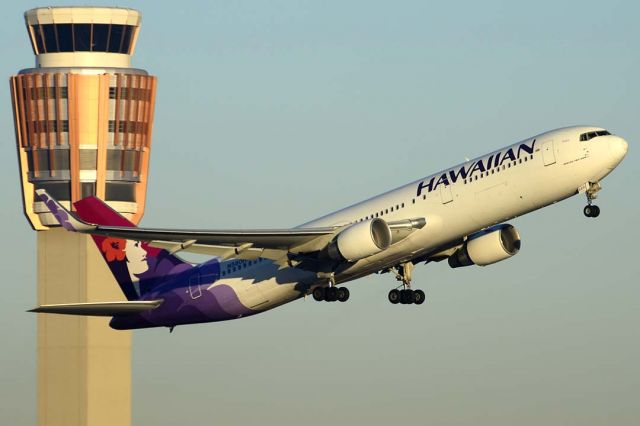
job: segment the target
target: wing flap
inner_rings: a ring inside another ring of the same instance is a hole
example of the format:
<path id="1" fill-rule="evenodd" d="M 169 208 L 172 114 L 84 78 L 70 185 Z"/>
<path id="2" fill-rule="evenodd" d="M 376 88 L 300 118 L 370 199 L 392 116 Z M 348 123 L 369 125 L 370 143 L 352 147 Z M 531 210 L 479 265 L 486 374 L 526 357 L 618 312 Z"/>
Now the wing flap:
<path id="1" fill-rule="evenodd" d="M 163 300 L 154 300 L 152 301 L 128 301 L 106 302 L 73 303 L 69 304 L 58 304 L 42 305 L 28 311 L 30 312 L 90 316 L 110 316 L 139 313 L 155 309 L 162 304 Z"/>

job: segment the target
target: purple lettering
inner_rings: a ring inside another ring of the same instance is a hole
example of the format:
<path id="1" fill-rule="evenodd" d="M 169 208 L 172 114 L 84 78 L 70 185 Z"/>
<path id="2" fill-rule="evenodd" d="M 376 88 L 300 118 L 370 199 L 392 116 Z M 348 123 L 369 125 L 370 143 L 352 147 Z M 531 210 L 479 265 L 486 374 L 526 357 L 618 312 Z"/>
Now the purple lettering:
<path id="1" fill-rule="evenodd" d="M 434 190 L 441 184 L 449 185 L 449 181 L 446 173 L 443 173 L 438 180 L 433 188 Z"/>
<path id="2" fill-rule="evenodd" d="M 427 193 L 428 192 L 431 192 L 433 188 L 433 185 L 435 178 L 434 176 L 427 184 L 426 181 L 421 181 L 418 185 L 417 191 L 417 195 L 415 196 L 419 197 L 422 193 L 423 189 L 428 189 Z"/>
<path id="3" fill-rule="evenodd" d="M 520 158 L 522 150 L 523 152 L 524 150 L 527 154 L 525 155 L 533 154 L 535 145 L 535 139 L 534 139 L 531 144 L 531 147 L 530 147 L 525 144 L 521 144 L 518 148 L 518 158 Z"/>
<path id="4" fill-rule="evenodd" d="M 478 161 L 470 171 L 469 176 L 472 176 L 473 174 L 476 170 L 482 173 L 486 170 L 482 161 L 483 160 L 478 160 Z"/>
<path id="5" fill-rule="evenodd" d="M 514 154 L 513 149 L 509 148 L 505 153 L 501 161 L 500 160 L 500 165 L 501 165 L 506 162 L 511 161 L 515 161 L 516 159 L 515 155 Z"/>
<path id="6" fill-rule="evenodd" d="M 462 166 L 459 170 L 458 168 L 457 174 L 454 170 L 449 171 L 451 182 L 455 183 L 458 179 L 459 178 L 466 179 L 468 175 L 468 170 L 464 167 L 466 166 Z M 476 163 L 471 163 L 471 168 Z"/>

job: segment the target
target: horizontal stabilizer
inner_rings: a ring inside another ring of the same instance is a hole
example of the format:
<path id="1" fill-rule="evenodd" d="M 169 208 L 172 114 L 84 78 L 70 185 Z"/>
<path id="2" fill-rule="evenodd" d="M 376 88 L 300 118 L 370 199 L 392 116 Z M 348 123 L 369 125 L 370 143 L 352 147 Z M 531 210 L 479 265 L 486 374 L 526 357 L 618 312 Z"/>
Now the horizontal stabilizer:
<path id="1" fill-rule="evenodd" d="M 160 300 L 155 300 L 151 301 L 128 301 L 106 302 L 75 303 L 69 304 L 59 304 L 43 305 L 29 311 L 29 312 L 73 315 L 94 316 L 110 316 L 140 313 L 157 308 L 164 301 Z"/>

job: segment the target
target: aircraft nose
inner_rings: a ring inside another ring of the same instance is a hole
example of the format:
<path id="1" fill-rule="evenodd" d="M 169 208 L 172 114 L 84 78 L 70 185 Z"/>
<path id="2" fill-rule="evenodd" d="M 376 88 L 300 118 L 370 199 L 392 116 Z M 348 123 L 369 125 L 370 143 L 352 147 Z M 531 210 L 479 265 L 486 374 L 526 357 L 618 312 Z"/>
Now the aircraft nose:
<path id="1" fill-rule="evenodd" d="M 628 150 L 628 144 L 623 138 L 619 137 L 613 137 L 609 142 L 609 148 L 615 167 L 619 164 L 626 155 Z"/>

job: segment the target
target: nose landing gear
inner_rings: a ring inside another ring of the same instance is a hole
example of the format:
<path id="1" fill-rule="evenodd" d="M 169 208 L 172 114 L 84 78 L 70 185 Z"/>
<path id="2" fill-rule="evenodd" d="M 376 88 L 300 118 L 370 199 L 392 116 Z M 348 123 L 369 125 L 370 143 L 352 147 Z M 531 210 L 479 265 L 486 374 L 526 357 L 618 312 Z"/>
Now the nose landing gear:
<path id="1" fill-rule="evenodd" d="M 413 264 L 411 261 L 394 266 L 392 269 L 397 280 L 402 282 L 402 285 L 397 288 L 391 290 L 388 295 L 388 300 L 393 304 L 414 304 L 421 305 L 426 299 L 426 294 L 421 290 L 412 290 L 411 287 Z"/>
<path id="2" fill-rule="evenodd" d="M 588 205 L 584 207 L 583 212 L 586 217 L 594 218 L 600 216 L 600 208 L 597 206 L 592 204 L 597 197 L 597 193 L 601 190 L 601 185 L 597 182 L 588 182 L 583 186 L 587 199 Z"/>

